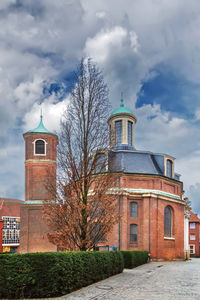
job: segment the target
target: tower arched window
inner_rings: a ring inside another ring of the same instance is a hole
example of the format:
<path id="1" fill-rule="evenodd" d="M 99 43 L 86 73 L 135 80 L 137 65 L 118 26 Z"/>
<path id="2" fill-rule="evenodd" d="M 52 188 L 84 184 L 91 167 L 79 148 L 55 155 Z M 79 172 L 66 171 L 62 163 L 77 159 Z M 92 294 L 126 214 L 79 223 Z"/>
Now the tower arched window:
<path id="1" fill-rule="evenodd" d="M 132 146 L 132 134 L 133 128 L 132 130 L 133 126 L 133 123 L 129 121 L 128 122 L 128 145 L 131 146 Z"/>
<path id="2" fill-rule="evenodd" d="M 166 166 L 166 173 L 167 177 L 173 178 L 172 177 L 172 168 L 173 164 L 171 160 L 167 159 Z"/>
<path id="3" fill-rule="evenodd" d="M 116 121 L 115 124 L 116 142 L 116 145 L 121 145 L 122 141 L 122 121 L 120 120 L 121 121 Z"/>
<path id="4" fill-rule="evenodd" d="M 44 140 L 40 139 L 39 139 L 35 141 L 34 144 L 34 154 L 37 155 L 46 155 L 46 142 Z"/>
<path id="5" fill-rule="evenodd" d="M 172 230 L 173 216 L 173 212 L 171 207 L 170 206 L 166 206 L 164 210 L 164 236 L 167 237 L 172 237 Z"/>

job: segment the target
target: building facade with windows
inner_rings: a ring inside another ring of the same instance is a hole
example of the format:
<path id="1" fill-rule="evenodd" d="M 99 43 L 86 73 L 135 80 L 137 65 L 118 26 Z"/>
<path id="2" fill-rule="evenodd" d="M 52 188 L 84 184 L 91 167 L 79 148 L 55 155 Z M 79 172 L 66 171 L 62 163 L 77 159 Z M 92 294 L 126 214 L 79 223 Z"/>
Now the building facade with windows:
<path id="1" fill-rule="evenodd" d="M 134 142 L 134 128 L 137 120 L 132 111 L 125 107 L 122 98 L 120 108 L 113 111 L 108 121 L 110 132 L 110 150 L 104 154 L 107 161 L 107 170 L 113 172 L 118 175 L 118 183 L 112 189 L 118 196 L 118 212 L 121 217 L 119 224 L 115 225 L 112 232 L 108 237 L 107 241 L 99 243 L 100 246 L 107 245 L 122 250 L 145 250 L 149 252 L 153 260 L 163 260 L 184 259 L 184 202 L 182 199 L 183 187 L 180 179 L 180 175 L 176 174 L 174 169 L 175 159 L 169 155 L 144 151 L 136 150 Z"/>
<path id="2" fill-rule="evenodd" d="M 199 229 L 200 224 L 200 220 L 197 215 L 190 211 L 189 214 L 189 240 L 190 256 L 193 257 L 198 257 L 200 256 L 199 245 L 199 236 L 200 232 Z"/>
<path id="3" fill-rule="evenodd" d="M 117 181 L 115 185 L 111 188 L 111 192 L 117 196 L 117 208 L 116 212 L 121 218 L 118 224 L 114 226 L 106 241 L 99 241 L 98 246 L 106 248 L 125 250 L 145 250 L 149 252 L 153 260 L 165 260 L 184 259 L 184 202 L 182 198 L 183 187 L 180 179 L 180 175 L 176 174 L 174 169 L 175 159 L 169 155 L 144 151 L 136 150 L 134 142 L 134 130 L 137 120 L 132 111 L 124 106 L 123 99 L 121 99 L 121 104 L 119 108 L 113 111 L 108 120 L 110 132 L 110 147 L 107 152 L 98 153 L 100 161 L 106 161 L 104 170 L 96 168 L 97 173 L 100 171 L 107 171 L 112 172 L 116 175 Z M 55 185 L 56 175 L 56 148 L 58 141 L 57 136 L 49 131 L 45 128 L 41 117 L 40 123 L 38 127 L 25 133 L 24 136 L 26 152 L 25 163 L 25 201 L 21 207 L 21 229 L 20 248 L 22 253 L 29 252 L 33 252 L 56 251 L 56 247 L 48 241 L 47 235 L 49 230 L 42 217 L 42 208 L 44 200 L 53 200 L 45 186 L 46 181 L 50 176 Z"/>
<path id="4" fill-rule="evenodd" d="M 15 199 L 4 198 L 0 198 L 0 220 L 1 224 L 0 229 L 0 252 L 10 252 L 15 253 L 20 252 L 20 207 L 23 202 L 23 201 Z"/>

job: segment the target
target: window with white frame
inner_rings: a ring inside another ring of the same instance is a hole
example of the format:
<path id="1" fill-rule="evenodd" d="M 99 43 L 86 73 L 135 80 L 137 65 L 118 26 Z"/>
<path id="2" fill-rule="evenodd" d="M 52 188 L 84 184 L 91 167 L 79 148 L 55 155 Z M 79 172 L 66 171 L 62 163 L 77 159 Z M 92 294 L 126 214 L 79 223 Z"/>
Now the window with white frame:
<path id="1" fill-rule="evenodd" d="M 195 254 L 195 245 L 190 245 L 190 254 Z"/>
<path id="2" fill-rule="evenodd" d="M 195 240 L 196 238 L 195 234 L 190 234 L 190 240 Z"/>
<path id="3" fill-rule="evenodd" d="M 166 206 L 164 210 L 164 236 L 167 237 L 171 237 L 172 235 L 172 217 L 173 213 L 172 212 L 172 208 L 170 206 Z"/>
<path id="4" fill-rule="evenodd" d="M 39 139 L 37 140 L 35 140 L 34 143 L 34 155 L 46 155 L 46 144 L 45 140 Z"/>
<path id="5" fill-rule="evenodd" d="M 195 229 L 195 223 L 190 223 L 190 229 Z"/>
<path id="6" fill-rule="evenodd" d="M 20 218 L 18 217 L 10 217 L 4 216 L 2 217 L 3 223 L 3 235 L 2 244 L 4 245 L 8 245 L 15 244 L 13 245 L 19 244 L 20 230 Z"/>

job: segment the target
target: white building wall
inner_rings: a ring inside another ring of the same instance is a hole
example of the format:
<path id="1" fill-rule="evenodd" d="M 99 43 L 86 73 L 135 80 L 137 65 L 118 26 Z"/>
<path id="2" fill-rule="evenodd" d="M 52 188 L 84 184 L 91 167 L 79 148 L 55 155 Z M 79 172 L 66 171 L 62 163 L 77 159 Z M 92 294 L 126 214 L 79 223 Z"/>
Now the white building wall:
<path id="1" fill-rule="evenodd" d="M 186 215 L 185 214 L 184 221 L 184 247 L 185 259 L 189 259 L 190 255 L 189 254 L 189 217 Z"/>

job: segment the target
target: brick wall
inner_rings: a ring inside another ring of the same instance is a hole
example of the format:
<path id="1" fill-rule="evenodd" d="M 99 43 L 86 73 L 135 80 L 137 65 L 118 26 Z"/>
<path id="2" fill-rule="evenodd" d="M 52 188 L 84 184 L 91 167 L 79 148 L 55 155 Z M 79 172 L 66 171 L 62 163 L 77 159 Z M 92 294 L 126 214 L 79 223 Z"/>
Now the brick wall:
<path id="1" fill-rule="evenodd" d="M 165 196 L 157 195 L 152 193 L 148 194 L 139 194 L 132 192 L 128 193 L 126 190 L 120 198 L 120 209 L 121 213 L 120 232 L 120 250 L 145 250 L 150 252 L 152 259 L 159 260 L 163 260 L 184 259 L 184 206 L 182 200 L 178 200 Z M 144 189 L 145 191 L 148 189 L 155 189 L 169 193 L 173 191 L 173 194 L 181 197 L 182 184 L 179 182 L 159 176 L 145 175 L 125 175 L 121 175 L 121 189 L 125 188 L 134 189 Z M 170 238 L 164 236 L 164 210 L 166 206 L 170 206 L 172 210 L 173 214 L 172 218 L 173 222 L 172 229 L 172 235 Z M 113 227 L 112 232 L 105 243 L 101 243 L 100 245 L 119 246 L 119 223 Z M 136 243 L 130 242 L 130 224 L 138 224 L 138 240 Z M 134 218 L 130 217 L 130 201 L 138 202 L 138 217 Z M 116 203 L 118 207 L 118 200 Z"/>

